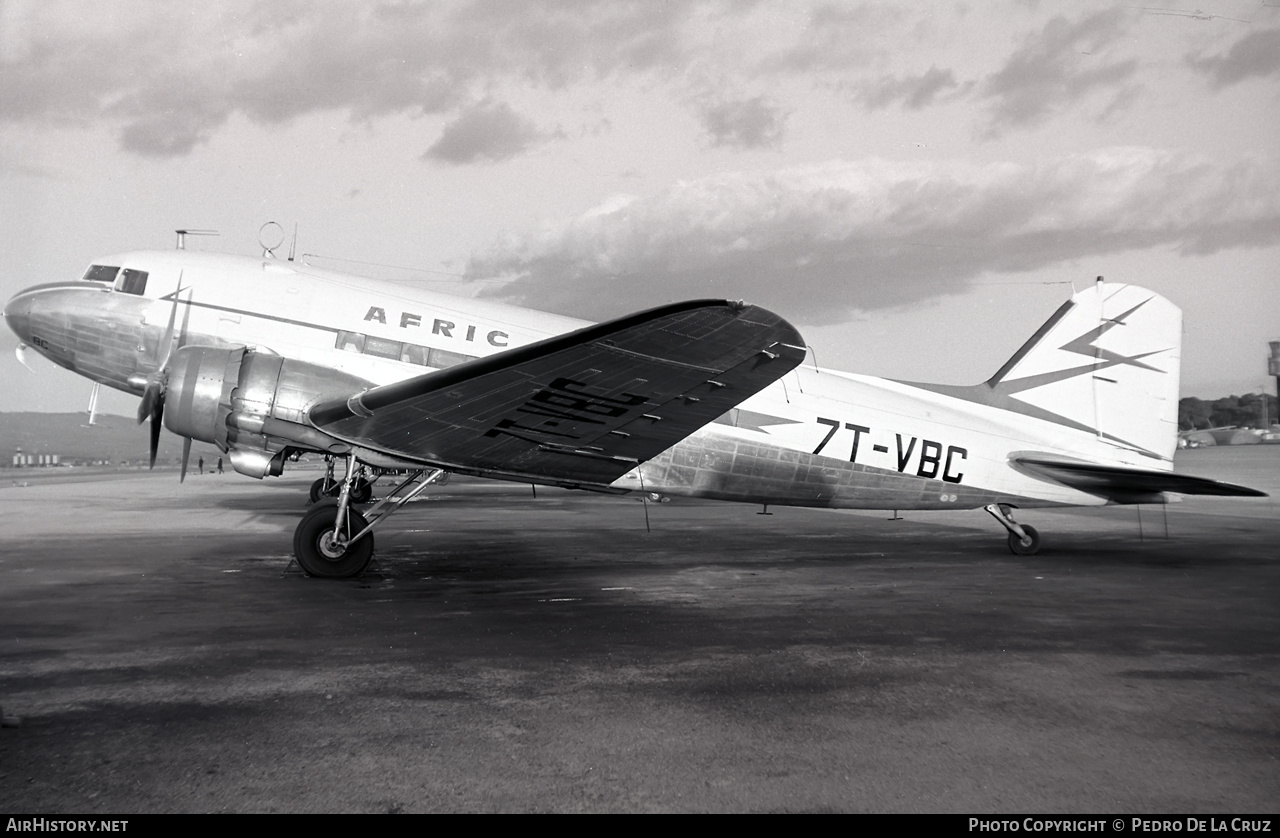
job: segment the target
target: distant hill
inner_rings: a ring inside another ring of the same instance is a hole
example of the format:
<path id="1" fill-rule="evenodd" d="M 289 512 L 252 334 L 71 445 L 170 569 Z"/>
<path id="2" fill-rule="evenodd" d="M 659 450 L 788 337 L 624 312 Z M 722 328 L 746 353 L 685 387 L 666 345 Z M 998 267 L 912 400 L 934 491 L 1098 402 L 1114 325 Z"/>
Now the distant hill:
<path id="1" fill-rule="evenodd" d="M 13 412 L 0 414 L 0 467 L 10 467 L 16 448 L 27 454 L 57 454 L 63 464 L 87 464 L 105 461 L 113 465 L 126 464 L 146 465 L 148 450 L 148 428 L 146 424 L 140 425 L 132 418 L 112 415 L 98 415 L 94 426 L 88 427 L 86 413 L 49 413 Z M 182 447 L 181 438 L 165 430 L 161 433 L 156 464 L 177 466 L 180 462 Z M 214 446 L 197 443 L 192 448 L 192 468 L 198 456 L 203 456 L 207 465 L 216 462 L 219 453 Z"/>

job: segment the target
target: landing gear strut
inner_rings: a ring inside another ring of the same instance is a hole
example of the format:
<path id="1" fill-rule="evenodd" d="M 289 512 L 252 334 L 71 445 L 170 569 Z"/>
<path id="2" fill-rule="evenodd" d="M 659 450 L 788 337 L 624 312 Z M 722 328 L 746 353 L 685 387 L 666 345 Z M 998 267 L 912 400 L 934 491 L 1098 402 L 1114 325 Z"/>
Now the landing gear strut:
<path id="1" fill-rule="evenodd" d="M 313 504 L 325 498 L 337 498 L 343 484 L 334 477 L 334 460 L 333 456 L 327 456 L 326 476 L 318 479 L 311 484 L 309 492 L 309 501 Z M 372 487 L 377 478 L 377 474 L 370 480 L 368 476 L 368 470 L 363 465 L 359 469 L 359 475 L 352 490 L 353 494 L 352 501 L 356 503 L 367 503 L 372 497 Z"/>
<path id="2" fill-rule="evenodd" d="M 1024 555 L 1028 556 L 1038 554 L 1040 542 L 1038 531 L 1030 525 L 1020 525 L 1012 518 L 1011 511 L 1012 507 L 1007 504 L 989 504 L 983 508 L 999 521 L 1008 531 L 1008 545 L 1011 552 L 1017 555 Z"/>
<path id="3" fill-rule="evenodd" d="M 308 575 L 324 578 L 345 578 L 357 575 L 366 568 L 373 556 L 374 546 L 372 530 L 399 508 L 446 474 L 442 469 L 417 470 L 364 515 L 351 504 L 366 502 L 371 496 L 370 482 L 361 476 L 363 469 L 356 461 L 354 456 L 348 455 L 345 478 L 339 483 L 337 500 L 321 499 L 305 514 L 295 531 L 293 546 L 295 559 Z M 417 485 L 405 495 L 396 497 L 416 480 Z"/>

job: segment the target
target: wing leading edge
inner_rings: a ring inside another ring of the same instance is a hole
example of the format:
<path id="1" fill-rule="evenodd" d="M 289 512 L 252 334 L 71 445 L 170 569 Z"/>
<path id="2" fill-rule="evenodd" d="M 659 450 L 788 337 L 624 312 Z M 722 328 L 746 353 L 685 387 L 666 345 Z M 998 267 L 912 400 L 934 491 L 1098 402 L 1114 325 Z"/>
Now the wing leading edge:
<path id="1" fill-rule="evenodd" d="M 1166 492 L 1182 494 L 1251 497 L 1267 497 L 1266 493 L 1239 485 L 1186 475 L 1088 463 L 1043 459 L 1031 457 L 1016 457 L 1011 461 L 1024 470 L 1044 479 L 1108 499 L 1115 503 L 1145 503 L 1154 501 L 1153 496 Z"/>
<path id="2" fill-rule="evenodd" d="M 314 407 L 309 416 L 315 427 L 351 443 L 415 461 L 481 473 L 605 486 L 643 461 L 652 458 L 794 369 L 805 358 L 804 339 L 786 320 L 762 308 L 723 301 L 699 300 L 665 306 L 580 330 Z"/>

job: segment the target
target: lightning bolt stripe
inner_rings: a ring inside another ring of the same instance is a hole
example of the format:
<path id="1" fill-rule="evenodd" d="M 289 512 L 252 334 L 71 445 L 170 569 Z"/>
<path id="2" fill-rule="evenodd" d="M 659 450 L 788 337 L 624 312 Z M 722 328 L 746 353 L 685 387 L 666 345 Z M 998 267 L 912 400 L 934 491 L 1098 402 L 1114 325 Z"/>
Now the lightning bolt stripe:
<path id="1" fill-rule="evenodd" d="M 1063 350 L 1109 362 L 1106 366 L 1117 364 L 1124 364 L 1163 374 L 1163 370 L 1141 363 L 1136 360 L 1165 350 L 1158 350 L 1135 356 L 1124 356 L 1096 345 L 1096 341 L 1117 325 L 1127 325 L 1124 320 L 1153 298 L 1149 297 L 1116 317 L 1107 319 L 1097 327 L 1059 347 Z M 1098 366 L 1093 369 L 1100 369 L 1104 366 Z"/>
<path id="2" fill-rule="evenodd" d="M 1116 316 L 1106 318 L 1060 346 L 1057 350 L 1088 358 L 1091 362 L 1011 379 L 1006 377 L 1026 359 L 1039 351 L 1055 351 L 1044 345 L 1048 335 L 1075 311 L 1076 300 L 1067 301 L 984 385 L 959 386 L 904 382 L 920 388 L 972 402 L 987 405 L 1097 435 L 1137 453 L 1164 461 L 1163 456 L 1142 446 L 1093 426 L 1094 422 L 1081 421 L 1026 401 L 1018 395 L 1114 367 L 1127 366 L 1165 376 L 1170 373 L 1143 361 L 1151 357 L 1176 350 L 1175 345 L 1128 356 L 1097 345 L 1104 335 L 1119 326 L 1128 326 L 1130 317 L 1157 297 L 1151 295 Z"/>

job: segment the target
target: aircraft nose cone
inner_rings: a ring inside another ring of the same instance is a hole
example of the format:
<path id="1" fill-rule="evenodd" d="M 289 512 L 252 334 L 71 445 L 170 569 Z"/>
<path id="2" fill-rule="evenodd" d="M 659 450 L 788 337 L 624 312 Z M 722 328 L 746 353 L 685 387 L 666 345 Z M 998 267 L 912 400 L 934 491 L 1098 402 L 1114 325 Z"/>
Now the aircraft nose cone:
<path id="1" fill-rule="evenodd" d="M 3 311 L 4 320 L 8 326 L 18 337 L 24 341 L 30 340 L 30 325 L 31 309 L 34 297 L 26 293 L 20 293 L 9 300 L 5 305 Z"/>

